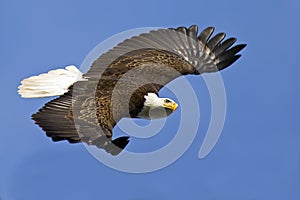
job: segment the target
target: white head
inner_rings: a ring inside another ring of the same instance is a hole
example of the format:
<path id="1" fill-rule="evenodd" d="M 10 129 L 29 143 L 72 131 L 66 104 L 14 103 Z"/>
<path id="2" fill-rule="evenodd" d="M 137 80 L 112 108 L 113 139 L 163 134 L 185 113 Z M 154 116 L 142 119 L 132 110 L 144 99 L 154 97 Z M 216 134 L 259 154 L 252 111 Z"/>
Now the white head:
<path id="1" fill-rule="evenodd" d="M 162 98 L 158 97 L 155 93 L 148 93 L 148 94 L 144 96 L 145 100 L 143 109 L 142 110 L 138 115 L 139 117 L 149 119 L 155 119 L 162 118 L 166 117 L 176 110 L 178 106 L 178 104 L 171 99 L 167 98 Z"/>

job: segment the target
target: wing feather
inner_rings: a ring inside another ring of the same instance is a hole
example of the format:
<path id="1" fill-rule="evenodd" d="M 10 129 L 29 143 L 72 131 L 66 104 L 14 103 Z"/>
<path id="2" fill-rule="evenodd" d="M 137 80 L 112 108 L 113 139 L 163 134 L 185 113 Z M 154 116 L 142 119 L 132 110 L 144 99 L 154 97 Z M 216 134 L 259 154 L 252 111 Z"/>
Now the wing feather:
<path id="1" fill-rule="evenodd" d="M 225 51 L 230 47 L 236 42 L 236 38 L 229 38 L 227 39 L 222 43 L 215 48 L 213 52 L 215 57 L 216 57 Z"/>
<path id="2" fill-rule="evenodd" d="M 224 33 L 219 33 L 217 34 L 210 39 L 207 44 L 207 48 L 211 50 L 212 52 L 218 44 L 225 38 L 226 34 Z"/>
<path id="3" fill-rule="evenodd" d="M 225 68 L 218 68 L 220 62 L 224 63 L 225 59 L 230 59 L 226 62 L 231 64 L 235 62 L 237 57 L 233 56 L 225 57 L 221 56 L 222 60 L 217 57 L 225 52 L 236 42 L 236 38 L 232 38 L 226 39 L 223 43 L 222 41 L 225 37 L 225 33 L 218 33 L 210 39 L 214 31 L 214 27 L 208 27 L 205 29 L 198 35 L 198 26 L 193 25 L 188 28 L 183 27 L 153 30 L 147 33 L 144 33 L 138 36 L 133 37 L 124 41 L 98 58 L 91 67 L 90 69 L 84 76 L 88 78 L 100 78 L 99 72 L 103 72 L 107 66 L 108 66 L 121 56 L 133 51 L 144 49 L 149 49 L 164 50 L 183 58 L 197 69 L 199 73 L 212 72 L 224 69 Z M 234 48 L 239 50 L 237 53 L 243 49 L 241 48 Z M 247 45 L 241 45 L 238 47 L 244 47 Z"/>
<path id="4" fill-rule="evenodd" d="M 207 45 L 208 40 L 214 31 L 214 27 L 208 27 L 206 28 L 202 31 L 198 37 L 198 41 L 202 43 L 203 44 L 202 47 L 205 47 L 206 43 Z"/>

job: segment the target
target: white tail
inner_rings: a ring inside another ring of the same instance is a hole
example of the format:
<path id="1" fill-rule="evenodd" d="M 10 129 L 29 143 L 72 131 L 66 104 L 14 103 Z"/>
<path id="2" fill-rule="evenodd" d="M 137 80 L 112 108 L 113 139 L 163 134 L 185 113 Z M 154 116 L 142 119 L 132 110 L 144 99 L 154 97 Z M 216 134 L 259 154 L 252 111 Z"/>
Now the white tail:
<path id="1" fill-rule="evenodd" d="M 32 76 L 23 80 L 18 88 L 18 93 L 24 98 L 34 98 L 45 97 L 56 96 L 61 95 L 68 91 L 69 86 L 70 86 L 75 82 L 80 80 L 84 80 L 82 77 L 82 73 L 78 70 L 76 66 L 71 65 L 66 67 L 65 69 L 60 69 L 52 70 L 47 73 L 41 74 L 37 76 Z"/>

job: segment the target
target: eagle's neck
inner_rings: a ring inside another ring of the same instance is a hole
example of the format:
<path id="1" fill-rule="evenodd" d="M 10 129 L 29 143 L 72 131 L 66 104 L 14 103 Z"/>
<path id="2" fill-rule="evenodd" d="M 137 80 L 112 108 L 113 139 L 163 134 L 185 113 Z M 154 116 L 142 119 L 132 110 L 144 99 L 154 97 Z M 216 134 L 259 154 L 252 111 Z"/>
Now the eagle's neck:
<path id="1" fill-rule="evenodd" d="M 163 98 L 159 98 L 155 93 L 148 93 L 148 94 L 144 96 L 145 100 L 143 108 L 139 114 L 138 112 L 138 117 L 146 119 L 155 119 L 164 118 L 171 114 L 173 112 L 169 109 L 166 109 L 163 105 Z"/>

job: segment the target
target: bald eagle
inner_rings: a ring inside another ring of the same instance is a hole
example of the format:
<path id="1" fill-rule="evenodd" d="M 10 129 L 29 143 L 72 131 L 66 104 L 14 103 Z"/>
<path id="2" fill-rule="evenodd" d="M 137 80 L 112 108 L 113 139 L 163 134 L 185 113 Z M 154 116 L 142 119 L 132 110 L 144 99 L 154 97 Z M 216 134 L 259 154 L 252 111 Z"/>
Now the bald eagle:
<path id="1" fill-rule="evenodd" d="M 189 74 L 196 75 L 204 73 L 216 72 L 224 69 L 236 61 L 241 55 L 237 54 L 247 45 L 243 44 L 233 45 L 237 38 L 229 38 L 224 41 L 225 33 L 219 33 L 211 37 L 214 31 L 214 27 L 208 27 L 198 34 L 198 28 L 195 24 L 188 28 L 183 27 L 153 30 L 131 38 L 122 42 L 95 60 L 88 71 L 84 75 L 74 66 L 69 66 L 64 69 L 51 70 L 47 73 L 27 78 L 22 81 L 18 91 L 23 98 L 34 98 L 52 96 L 60 96 L 47 103 L 36 113 L 32 115 L 32 119 L 40 126 L 53 141 L 67 140 L 71 143 L 85 142 L 90 145 L 94 145 L 113 155 L 119 154 L 130 141 L 127 135 L 112 140 L 112 130 L 119 120 L 125 117 L 151 119 L 166 117 L 177 109 L 178 104 L 171 99 L 158 97 L 159 90 L 166 84 L 180 76 Z"/>

